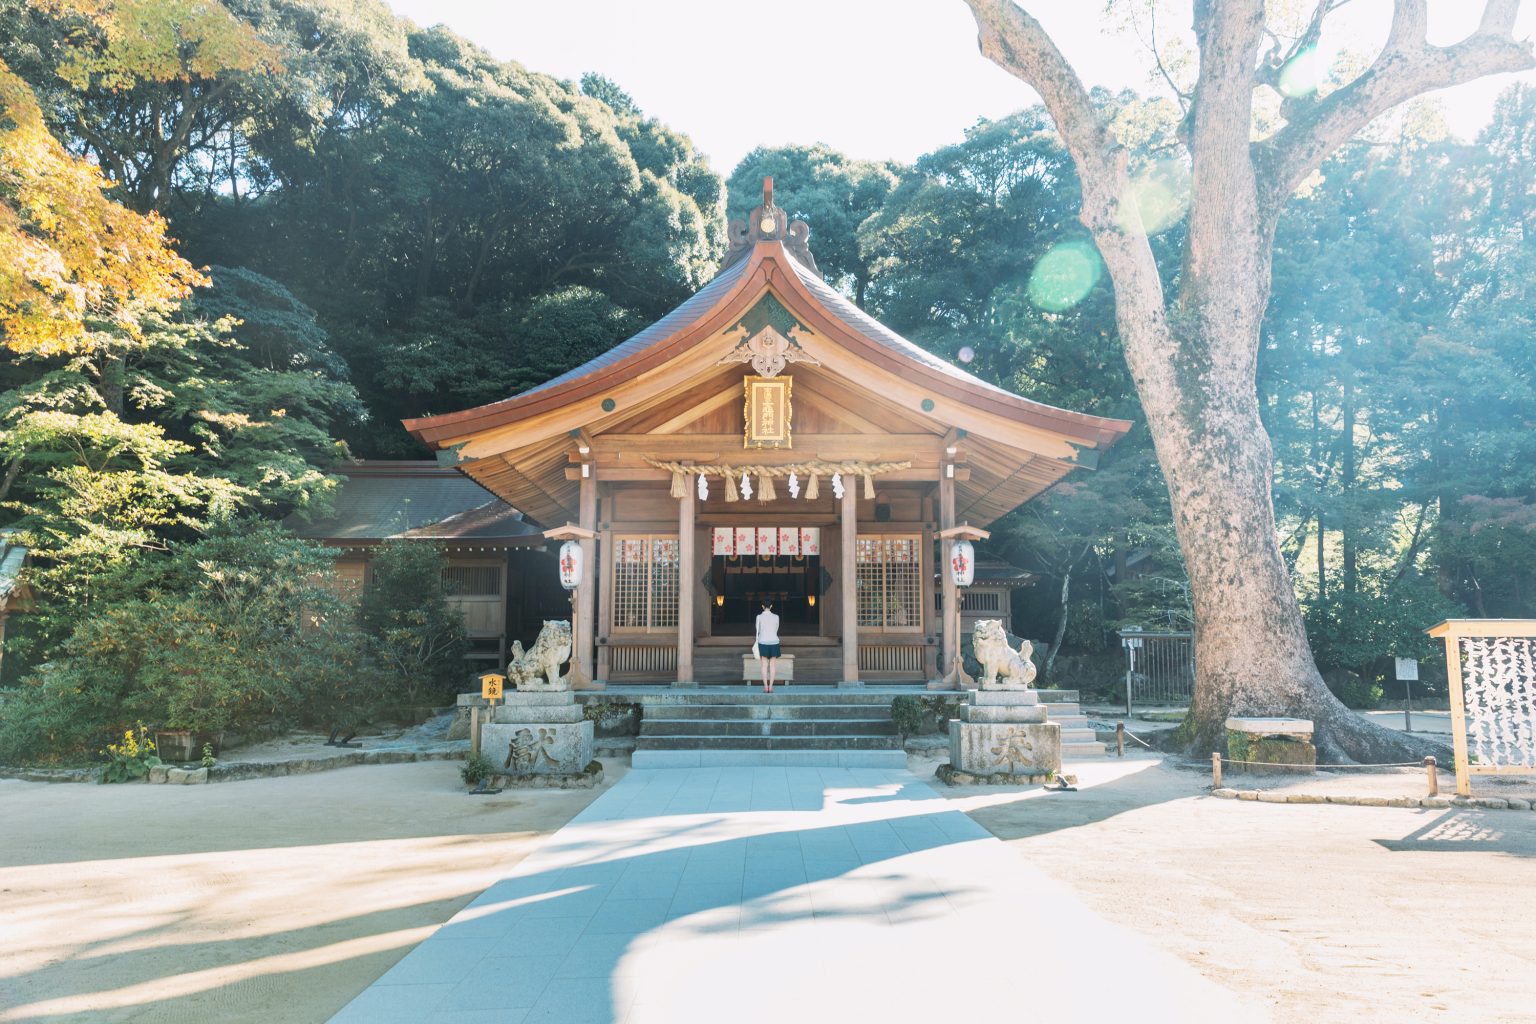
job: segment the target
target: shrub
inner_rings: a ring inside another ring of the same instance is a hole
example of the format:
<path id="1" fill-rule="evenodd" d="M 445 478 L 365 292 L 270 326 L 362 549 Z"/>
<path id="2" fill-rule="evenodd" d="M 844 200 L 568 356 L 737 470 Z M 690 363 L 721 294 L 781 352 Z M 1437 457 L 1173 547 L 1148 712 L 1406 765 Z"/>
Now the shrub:
<path id="1" fill-rule="evenodd" d="M 893 698 L 891 706 L 891 718 L 898 732 L 904 740 L 921 731 L 924 714 L 924 709 L 918 698 L 913 696 L 904 695 Z"/>
<path id="2" fill-rule="evenodd" d="M 372 578 L 358 607 L 358 620 L 368 639 L 368 649 L 395 703 L 413 705 L 438 703 L 455 693 L 464 680 L 465 623 L 461 613 L 449 603 L 450 592 L 445 578 L 446 556 L 433 544 L 397 540 L 380 546 L 372 562 Z"/>
<path id="3" fill-rule="evenodd" d="M 179 546 L 153 563 L 137 566 L 133 596 L 95 605 L 63 644 L 60 658 L 34 673 L 0 702 L 0 761 L 36 761 L 88 754 L 133 718 L 196 731 L 250 730 L 300 721 L 344 725 L 370 698 L 360 653 L 363 645 L 352 615 L 329 585 L 333 563 L 328 553 L 273 526 L 232 523 L 199 541 Z"/>
<path id="4" fill-rule="evenodd" d="M 476 753 L 469 756 L 461 767 L 460 772 L 462 779 L 467 784 L 474 787 L 494 773 L 494 766 L 490 759 L 482 753 Z"/>
<path id="5" fill-rule="evenodd" d="M 49 663 L 36 670 L 14 688 L 0 691 L 0 764 L 84 762 L 94 758 L 105 739 L 121 733 L 133 718 L 124 710 L 122 688 L 115 678 L 87 673 L 73 663 Z"/>

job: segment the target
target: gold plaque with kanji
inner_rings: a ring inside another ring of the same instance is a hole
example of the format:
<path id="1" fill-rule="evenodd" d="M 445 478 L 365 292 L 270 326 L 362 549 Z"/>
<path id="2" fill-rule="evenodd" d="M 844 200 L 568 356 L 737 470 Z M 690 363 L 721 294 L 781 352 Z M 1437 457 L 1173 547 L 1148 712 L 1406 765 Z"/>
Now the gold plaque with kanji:
<path id="1" fill-rule="evenodd" d="M 745 421 L 744 448 L 792 448 L 791 425 L 791 378 L 786 376 L 762 377 L 748 376 L 744 378 L 745 396 L 744 417 Z"/>

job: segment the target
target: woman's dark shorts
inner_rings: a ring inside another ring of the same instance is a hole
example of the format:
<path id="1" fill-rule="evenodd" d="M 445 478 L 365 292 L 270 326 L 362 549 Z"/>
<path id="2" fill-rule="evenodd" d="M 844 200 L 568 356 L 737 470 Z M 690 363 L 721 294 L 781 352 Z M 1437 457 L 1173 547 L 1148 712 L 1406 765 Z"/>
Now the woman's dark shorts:
<path id="1" fill-rule="evenodd" d="M 772 644 L 759 642 L 758 646 L 760 657 L 775 659 L 781 657 L 781 644 L 777 643 Z"/>

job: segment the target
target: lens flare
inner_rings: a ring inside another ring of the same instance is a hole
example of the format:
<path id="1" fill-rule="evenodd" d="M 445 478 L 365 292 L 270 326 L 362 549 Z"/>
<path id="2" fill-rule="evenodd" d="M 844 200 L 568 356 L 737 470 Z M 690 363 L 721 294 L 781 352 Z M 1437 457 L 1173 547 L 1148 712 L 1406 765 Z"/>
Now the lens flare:
<path id="1" fill-rule="evenodd" d="M 1315 45 L 1310 45 L 1297 52 L 1280 70 L 1277 81 L 1278 91 L 1288 98 L 1298 98 L 1315 93 L 1325 80 L 1328 72 L 1328 62 Z"/>
<path id="2" fill-rule="evenodd" d="M 975 357 L 975 350 L 970 346 L 964 346 L 959 350 L 958 355 L 959 360 L 963 363 L 971 363 Z"/>
<path id="3" fill-rule="evenodd" d="M 1149 234 L 1157 234 L 1177 224 L 1187 212 L 1190 193 L 1190 176 L 1188 167 L 1179 160 L 1162 160 L 1152 165 L 1139 174 L 1131 186 L 1127 201 L 1122 204 L 1122 229 L 1133 230 L 1129 215 L 1131 208 L 1137 212 L 1144 230 Z"/>
<path id="4" fill-rule="evenodd" d="M 1102 272 L 1102 261 L 1094 246 L 1086 240 L 1074 240 L 1056 244 L 1037 262 L 1029 278 L 1027 290 L 1030 301 L 1039 308 L 1048 312 L 1062 312 L 1076 305 L 1086 297 L 1098 281 Z"/>

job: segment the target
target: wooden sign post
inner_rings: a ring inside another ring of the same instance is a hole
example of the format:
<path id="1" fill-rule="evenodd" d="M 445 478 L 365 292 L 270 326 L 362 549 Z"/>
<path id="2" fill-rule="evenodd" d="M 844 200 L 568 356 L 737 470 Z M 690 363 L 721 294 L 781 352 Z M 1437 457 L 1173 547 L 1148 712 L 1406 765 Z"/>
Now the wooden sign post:
<path id="1" fill-rule="evenodd" d="M 485 673 L 480 676 L 482 687 L 482 697 L 487 703 L 488 718 L 493 711 L 497 700 L 502 699 L 505 682 L 505 677 L 496 673 Z M 471 743 L 470 752 L 471 756 L 479 755 L 481 748 L 481 728 L 482 724 L 479 706 L 472 706 L 471 711 Z"/>

